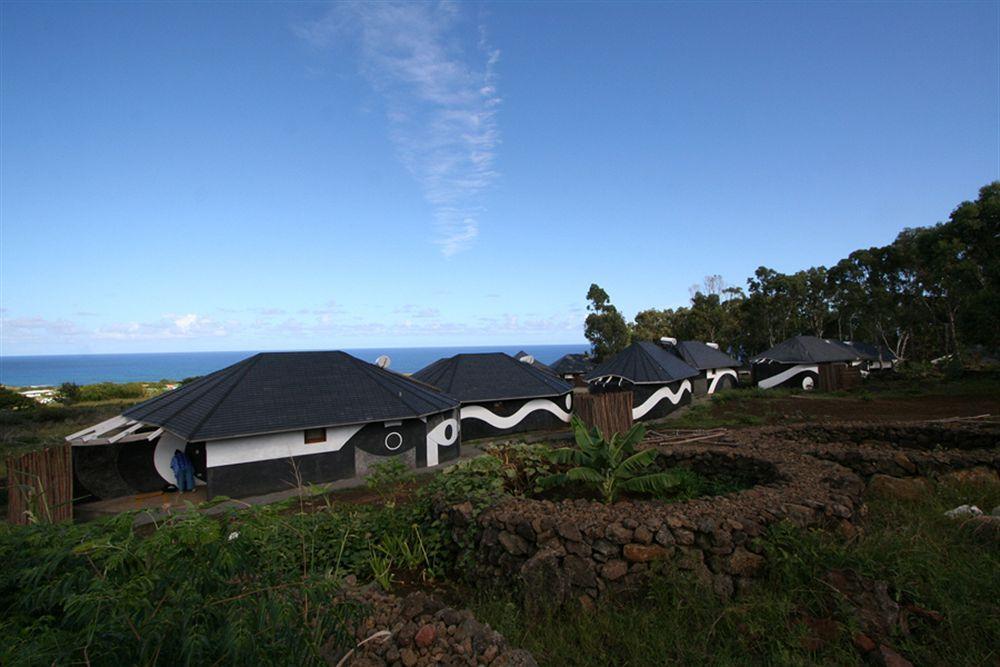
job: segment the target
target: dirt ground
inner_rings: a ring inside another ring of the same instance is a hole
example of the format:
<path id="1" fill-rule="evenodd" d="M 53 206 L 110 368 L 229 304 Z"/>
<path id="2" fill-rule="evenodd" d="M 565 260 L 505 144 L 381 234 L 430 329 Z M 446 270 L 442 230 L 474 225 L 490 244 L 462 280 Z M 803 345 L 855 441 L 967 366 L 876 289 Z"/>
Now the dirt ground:
<path id="1" fill-rule="evenodd" d="M 874 397 L 869 400 L 855 397 L 825 397 L 814 394 L 804 394 L 770 399 L 740 401 L 738 406 L 730 402 L 712 406 L 712 416 L 722 418 L 735 409 L 743 413 L 760 417 L 767 423 L 858 420 L 875 421 L 923 420 L 976 416 L 987 414 L 994 416 L 1000 415 L 1000 395 L 930 395 L 907 397 Z"/>

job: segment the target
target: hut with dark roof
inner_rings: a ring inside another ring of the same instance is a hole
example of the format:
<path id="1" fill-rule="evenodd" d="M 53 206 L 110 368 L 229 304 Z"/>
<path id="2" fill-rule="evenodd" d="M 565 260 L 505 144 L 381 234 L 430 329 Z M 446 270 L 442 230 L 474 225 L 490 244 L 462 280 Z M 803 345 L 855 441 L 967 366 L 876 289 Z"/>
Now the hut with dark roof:
<path id="1" fill-rule="evenodd" d="M 898 361 L 897 357 L 886 345 L 878 345 L 857 341 L 843 341 L 844 345 L 850 348 L 858 354 L 862 360 L 865 368 L 869 372 L 873 371 L 892 370 Z"/>
<path id="2" fill-rule="evenodd" d="M 740 363 L 735 359 L 720 351 L 717 344 L 691 340 L 677 342 L 673 339 L 660 339 L 666 350 L 673 353 L 690 366 L 698 370 L 700 375 L 693 381 L 695 394 L 701 395 L 712 394 L 721 389 L 732 388 L 738 385 L 738 370 Z"/>
<path id="3" fill-rule="evenodd" d="M 459 456 L 458 401 L 431 387 L 339 351 L 261 353 L 127 409 L 120 416 L 66 437 L 73 446 L 75 478 L 92 495 L 105 498 L 158 490 L 175 481 L 170 465 L 176 450 L 187 453 L 199 482 L 207 487 L 208 498 L 220 494 L 238 497 L 286 489 L 300 482 L 324 482 L 364 475 L 373 463 L 395 457 L 413 468 L 432 466 Z"/>
<path id="4" fill-rule="evenodd" d="M 461 402 L 461 422 L 462 436 L 466 440 L 561 426 L 569 422 L 572 408 L 572 387 L 551 373 L 502 353 L 457 354 L 439 360 L 413 374 L 412 378 L 437 388 Z"/>
<path id="5" fill-rule="evenodd" d="M 595 365 L 591 359 L 583 354 L 567 354 L 556 361 L 549 367 L 560 377 L 578 387 L 583 387 L 587 386 L 585 376 L 594 369 Z"/>
<path id="6" fill-rule="evenodd" d="M 554 372 L 551 367 L 537 360 L 534 356 L 529 354 L 526 351 L 522 350 L 512 356 L 519 361 L 521 361 L 541 370 L 554 374 Z"/>
<path id="7" fill-rule="evenodd" d="M 691 401 L 694 379 L 699 376 L 699 371 L 656 343 L 648 341 L 636 341 L 606 361 L 596 366 L 586 377 L 591 392 L 628 391 L 633 392 L 633 420 L 649 420 L 663 417 Z"/>
<path id="8" fill-rule="evenodd" d="M 819 389 L 828 390 L 837 388 L 842 382 L 838 378 L 845 375 L 861 358 L 859 353 L 842 343 L 813 336 L 795 336 L 750 359 L 754 384 L 762 388 L 799 388 L 807 390 Z"/>

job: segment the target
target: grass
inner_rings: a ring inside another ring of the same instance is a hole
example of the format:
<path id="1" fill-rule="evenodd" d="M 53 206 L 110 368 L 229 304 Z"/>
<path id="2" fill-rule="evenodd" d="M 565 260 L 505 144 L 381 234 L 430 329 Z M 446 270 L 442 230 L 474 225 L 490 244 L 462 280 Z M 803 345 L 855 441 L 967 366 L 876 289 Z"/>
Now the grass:
<path id="1" fill-rule="evenodd" d="M 970 501 L 989 509 L 1000 502 L 1000 484 L 983 487 L 938 487 L 933 495 L 917 503 L 873 501 L 860 538 L 850 543 L 825 532 L 797 530 L 785 524 L 772 530 L 765 540 L 770 566 L 762 586 L 730 603 L 723 603 L 693 579 L 676 572 L 663 572 L 639 599 L 604 602 L 596 611 L 571 610 L 549 618 L 528 618 L 510 591 L 477 591 L 470 600 L 474 612 L 514 643 L 530 650 L 541 665 L 780 664 L 860 664 L 862 660 L 850 641 L 856 624 L 850 612 L 818 578 L 832 568 L 851 568 L 862 574 L 886 580 L 898 598 L 943 613 L 944 621 L 939 625 L 912 619 L 910 636 L 896 635 L 887 641 L 916 664 L 943 665 L 997 664 L 1000 632 L 1000 554 L 995 543 L 986 543 L 956 522 L 943 516 L 945 510 Z M 833 619 L 837 633 L 819 646 L 807 647 L 803 641 L 810 633 L 801 620 L 806 617 Z"/>
<path id="2" fill-rule="evenodd" d="M 28 411 L 0 411 L 0 466 L 5 457 L 56 444 L 63 444 L 65 436 L 117 415 L 124 409 L 136 402 L 119 400 L 94 403 L 80 403 L 67 406 L 57 405 L 40 406 Z"/>

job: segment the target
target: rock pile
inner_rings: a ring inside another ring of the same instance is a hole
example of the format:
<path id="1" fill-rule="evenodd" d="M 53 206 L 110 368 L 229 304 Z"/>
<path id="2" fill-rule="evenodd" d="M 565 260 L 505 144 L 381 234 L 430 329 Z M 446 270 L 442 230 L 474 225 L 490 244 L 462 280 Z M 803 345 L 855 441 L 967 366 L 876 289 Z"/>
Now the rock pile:
<path id="1" fill-rule="evenodd" d="M 350 598 L 363 604 L 367 611 L 364 617 L 353 629 L 357 646 L 348 653 L 330 651 L 326 657 L 328 664 L 358 667 L 421 667 L 432 665 L 511 667 L 535 667 L 536 663 L 529 652 L 511 647 L 501 634 L 475 619 L 471 611 L 453 609 L 427 594 L 416 592 L 402 598 L 371 588 L 348 591 Z"/>

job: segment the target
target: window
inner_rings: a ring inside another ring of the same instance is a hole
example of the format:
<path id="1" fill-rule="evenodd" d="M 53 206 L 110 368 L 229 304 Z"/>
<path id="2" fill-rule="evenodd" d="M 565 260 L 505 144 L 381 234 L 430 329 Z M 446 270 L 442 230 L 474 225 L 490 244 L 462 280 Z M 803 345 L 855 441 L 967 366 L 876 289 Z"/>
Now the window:
<path id="1" fill-rule="evenodd" d="M 402 445 L 403 441 L 402 435 L 398 432 L 393 431 L 389 433 L 385 438 L 384 443 L 387 449 L 391 451 L 395 451 Z"/>
<path id="2" fill-rule="evenodd" d="M 326 441 L 326 429 L 322 428 L 317 428 L 313 429 L 306 429 L 304 432 L 304 440 L 306 444 L 312 444 L 324 442 Z"/>

